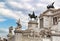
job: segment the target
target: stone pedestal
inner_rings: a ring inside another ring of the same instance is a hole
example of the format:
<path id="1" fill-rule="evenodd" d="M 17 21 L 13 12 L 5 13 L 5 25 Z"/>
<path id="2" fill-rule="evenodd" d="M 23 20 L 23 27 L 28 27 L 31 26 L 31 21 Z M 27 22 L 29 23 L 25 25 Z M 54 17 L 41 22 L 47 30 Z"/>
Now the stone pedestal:
<path id="1" fill-rule="evenodd" d="M 36 20 L 30 20 L 28 23 L 28 29 L 31 29 L 36 30 L 38 28 L 38 24 Z"/>
<path id="2" fill-rule="evenodd" d="M 60 37 L 58 36 L 52 36 L 52 41 L 60 41 Z"/>
<path id="3" fill-rule="evenodd" d="M 60 30 L 60 17 L 58 20 L 58 28 L 57 26 L 59 32 Z"/>
<path id="4" fill-rule="evenodd" d="M 51 39 L 49 38 L 44 38 L 41 40 L 46 41 L 51 41 Z"/>

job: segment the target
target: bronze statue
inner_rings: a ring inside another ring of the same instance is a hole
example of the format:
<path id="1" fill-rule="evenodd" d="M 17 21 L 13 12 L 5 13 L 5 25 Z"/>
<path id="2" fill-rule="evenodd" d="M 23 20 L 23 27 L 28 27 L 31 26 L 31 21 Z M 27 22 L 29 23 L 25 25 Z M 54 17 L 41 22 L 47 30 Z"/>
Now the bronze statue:
<path id="1" fill-rule="evenodd" d="M 32 18 L 36 19 L 38 17 L 34 15 L 36 14 L 34 12 L 33 10 L 33 14 L 29 14 L 29 16 L 32 20 Z"/>
<path id="2" fill-rule="evenodd" d="M 54 6 L 54 1 L 52 4 L 47 6 L 47 9 L 54 8 L 53 4 Z"/>
<path id="3" fill-rule="evenodd" d="M 21 24 L 17 22 L 16 24 L 19 26 L 21 26 Z"/>

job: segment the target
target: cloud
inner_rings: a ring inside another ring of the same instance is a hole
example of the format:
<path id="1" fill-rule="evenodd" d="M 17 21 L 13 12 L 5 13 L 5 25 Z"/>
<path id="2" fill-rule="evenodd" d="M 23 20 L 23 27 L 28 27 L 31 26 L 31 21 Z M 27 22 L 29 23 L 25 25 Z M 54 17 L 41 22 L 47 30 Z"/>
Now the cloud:
<path id="1" fill-rule="evenodd" d="M 20 0 L 23 2 L 29 2 L 33 0 L 31 0 Z"/>
<path id="2" fill-rule="evenodd" d="M 17 14 L 14 14 L 14 12 L 8 9 L 2 8 L 0 8 L 0 15 L 4 15 L 4 16 L 12 18 L 17 19 L 19 18 Z"/>
<path id="3" fill-rule="evenodd" d="M 6 28 L 0 28 L 0 37 L 2 37 L 3 38 L 8 36 L 6 36 L 8 33 L 8 29 Z"/>
<path id="4" fill-rule="evenodd" d="M 7 33 L 8 31 L 8 29 L 6 28 L 0 28 L 0 33 Z"/>
<path id="5" fill-rule="evenodd" d="M 27 25 L 28 20 L 28 16 L 27 16 L 20 11 L 13 12 L 13 11 L 8 9 L 2 8 L 0 10 L 0 15 L 6 16 L 7 17 L 12 18 L 16 20 L 20 19 L 22 24 L 22 25 L 27 26 L 26 23 Z M 0 19 L 0 21 L 5 21 L 5 19 Z"/>
<path id="6" fill-rule="evenodd" d="M 0 22 L 6 21 L 6 19 L 0 18 Z"/>
<path id="7" fill-rule="evenodd" d="M 5 7 L 5 3 L 4 2 L 0 2 L 0 8 L 4 8 Z"/>
<path id="8" fill-rule="evenodd" d="M 55 2 L 54 6 L 56 9 L 60 8 L 60 2 L 59 4 L 60 0 L 55 0 Z"/>
<path id="9" fill-rule="evenodd" d="M 12 7 L 24 9 L 29 10 L 34 10 L 35 9 L 34 6 L 28 3 L 20 3 L 12 1 L 13 2 L 9 2 L 9 3 Z"/>

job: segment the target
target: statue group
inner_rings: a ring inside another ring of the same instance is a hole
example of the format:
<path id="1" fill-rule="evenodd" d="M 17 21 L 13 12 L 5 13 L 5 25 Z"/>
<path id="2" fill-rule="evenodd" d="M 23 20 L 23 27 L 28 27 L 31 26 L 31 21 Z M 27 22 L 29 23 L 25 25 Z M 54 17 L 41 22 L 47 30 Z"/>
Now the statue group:
<path id="1" fill-rule="evenodd" d="M 52 4 L 47 6 L 47 9 L 54 8 L 53 4 L 54 6 L 54 1 Z"/>

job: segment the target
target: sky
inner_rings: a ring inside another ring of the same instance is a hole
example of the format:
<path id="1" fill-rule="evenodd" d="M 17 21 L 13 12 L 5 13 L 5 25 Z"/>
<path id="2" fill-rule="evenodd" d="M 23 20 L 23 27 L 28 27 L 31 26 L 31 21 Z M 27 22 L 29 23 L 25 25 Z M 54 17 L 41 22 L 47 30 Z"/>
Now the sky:
<path id="1" fill-rule="evenodd" d="M 49 3 L 50 5 L 53 1 L 54 3 L 55 1 L 54 6 L 56 9 L 60 7 L 60 0 L 0 0 L 0 37 L 6 37 L 8 33 L 8 28 L 11 26 L 13 26 L 13 28 L 16 28 L 17 25 L 16 24 L 17 20 L 20 19 L 22 25 L 22 29 L 26 29 L 28 25 L 27 22 L 28 24 L 29 18 L 28 14 L 32 14 L 33 10 L 38 17 L 42 12 L 43 12 L 48 9 L 46 7 Z"/>

